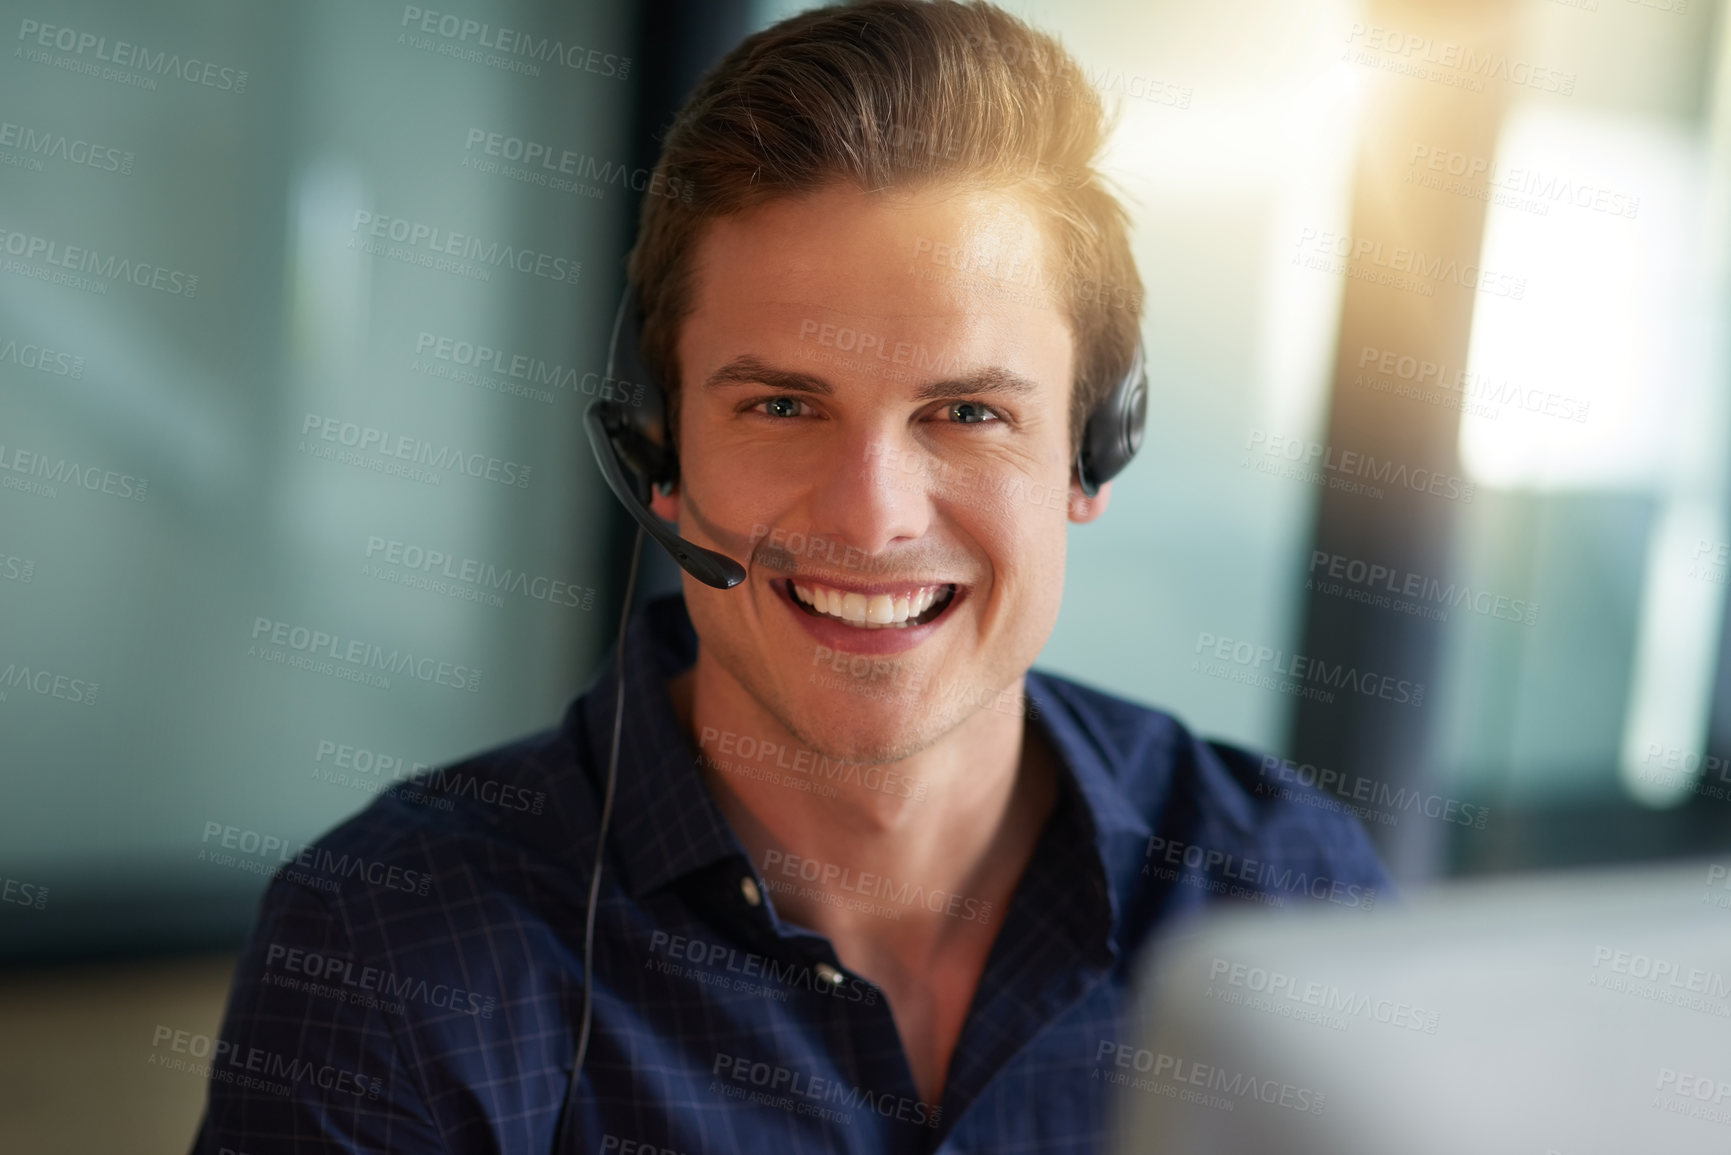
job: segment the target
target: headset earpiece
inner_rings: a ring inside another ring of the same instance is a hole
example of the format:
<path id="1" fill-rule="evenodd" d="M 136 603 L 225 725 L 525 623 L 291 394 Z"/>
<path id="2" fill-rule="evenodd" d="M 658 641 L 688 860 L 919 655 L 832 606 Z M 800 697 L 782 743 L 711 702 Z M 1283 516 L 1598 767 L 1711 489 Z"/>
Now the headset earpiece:
<path id="1" fill-rule="evenodd" d="M 1074 468 L 1079 483 L 1085 495 L 1094 496 L 1101 486 L 1118 474 L 1133 458 L 1141 444 L 1146 417 L 1147 385 L 1144 350 L 1139 340 L 1128 370 L 1093 410 L 1086 421 Z"/>
<path id="2" fill-rule="evenodd" d="M 607 385 L 623 385 L 628 393 L 632 387 L 641 387 L 642 405 L 621 406 L 621 415 L 634 434 L 631 447 L 637 457 L 629 463 L 655 487 L 670 486 L 678 477 L 677 453 L 668 441 L 666 425 L 666 397 L 658 379 L 650 373 L 640 354 L 642 307 L 636 293 L 628 286 L 617 311 L 610 344 L 606 374 Z M 651 433 L 660 435 L 659 442 L 651 437 Z"/>

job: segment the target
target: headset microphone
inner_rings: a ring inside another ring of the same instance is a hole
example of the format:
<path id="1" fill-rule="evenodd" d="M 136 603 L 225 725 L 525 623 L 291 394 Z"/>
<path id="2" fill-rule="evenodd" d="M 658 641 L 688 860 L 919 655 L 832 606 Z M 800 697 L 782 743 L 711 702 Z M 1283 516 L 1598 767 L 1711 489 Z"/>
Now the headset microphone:
<path id="1" fill-rule="evenodd" d="M 695 545 L 672 531 L 648 506 L 648 485 L 670 485 L 678 476 L 677 458 L 671 447 L 660 446 L 642 432 L 643 419 L 630 411 L 635 407 L 618 400 L 597 397 L 585 412 L 585 428 L 606 483 L 646 532 L 658 541 L 684 570 L 707 585 L 730 590 L 744 581 L 745 569 L 726 555 Z M 641 365 L 638 336 L 641 320 L 635 294 L 628 290 L 616 315 L 607 370 L 608 383 L 640 384 L 655 418 L 661 416 L 665 396 Z M 627 478 L 622 462 L 632 464 L 635 473 L 647 481 L 641 491 Z"/>

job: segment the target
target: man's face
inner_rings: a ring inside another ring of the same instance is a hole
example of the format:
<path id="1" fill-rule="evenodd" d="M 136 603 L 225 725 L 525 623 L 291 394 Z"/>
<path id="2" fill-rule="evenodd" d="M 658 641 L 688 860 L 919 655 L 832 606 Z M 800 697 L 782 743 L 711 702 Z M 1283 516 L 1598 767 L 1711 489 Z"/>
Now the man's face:
<path id="1" fill-rule="evenodd" d="M 1104 510 L 1105 491 L 1089 502 L 1072 483 L 1067 414 L 1074 346 L 1057 294 L 1039 291 L 1062 280 L 1032 213 L 1010 194 L 955 188 L 870 195 L 840 184 L 709 223 L 697 248 L 694 310 L 681 329 L 680 487 L 653 503 L 686 537 L 744 563 L 746 583 L 723 592 L 686 576 L 683 589 L 703 655 L 806 746 L 835 757 L 893 763 L 922 750 L 982 709 L 1014 713 L 1015 688 L 1051 633 L 1062 599 L 1067 520 L 1088 521 Z"/>

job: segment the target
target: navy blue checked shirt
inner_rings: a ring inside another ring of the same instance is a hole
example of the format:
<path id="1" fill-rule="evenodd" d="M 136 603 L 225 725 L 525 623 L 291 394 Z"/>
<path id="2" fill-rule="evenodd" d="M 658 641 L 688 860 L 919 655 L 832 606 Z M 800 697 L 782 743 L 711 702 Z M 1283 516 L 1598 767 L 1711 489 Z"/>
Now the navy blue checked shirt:
<path id="1" fill-rule="evenodd" d="M 1133 1040 L 1131 982 L 1154 932 L 1209 903 L 1238 898 L 1276 905 L 1321 900 L 1369 909 L 1389 892 L 1385 873 L 1358 822 L 1273 776 L 1268 759 L 1194 737 L 1172 717 L 1050 674 L 1027 674 L 1028 715 L 1061 759 L 1059 798 L 1003 917 L 948 1070 L 941 1104 L 921 1103 L 884 993 L 844 968 L 827 939 L 777 916 L 771 891 L 716 806 L 664 684 L 695 661 L 698 643 L 680 594 L 650 602 L 630 623 L 618 790 L 597 915 L 593 1027 L 576 1116 L 581 1152 L 645 1155 L 1099 1152 L 1107 1144 L 1110 1046 Z M 381 796 L 298 858 L 317 869 L 274 877 L 238 966 L 222 1032 L 209 1053 L 210 1100 L 194 1149 L 199 1155 L 349 1152 L 550 1152 L 572 1065 L 581 1006 L 583 925 L 613 719 L 617 666 L 611 661 L 558 727 L 432 773 Z"/>

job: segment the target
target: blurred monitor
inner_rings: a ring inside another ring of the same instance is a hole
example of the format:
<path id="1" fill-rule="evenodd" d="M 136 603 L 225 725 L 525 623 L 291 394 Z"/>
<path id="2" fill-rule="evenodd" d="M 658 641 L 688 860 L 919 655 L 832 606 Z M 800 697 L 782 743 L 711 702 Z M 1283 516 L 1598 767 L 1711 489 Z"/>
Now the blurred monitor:
<path id="1" fill-rule="evenodd" d="M 1731 872 L 1723 859 L 1684 866 L 1539 876 L 1438 889 L 1378 911 L 1228 912 L 1162 944 L 1143 972 L 1136 1039 L 1101 1043 L 1095 1058 L 1101 1078 L 1113 1083 L 1117 1155 L 1497 1155 L 1722 1155 L 1731 1150 Z"/>

